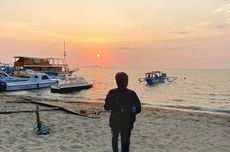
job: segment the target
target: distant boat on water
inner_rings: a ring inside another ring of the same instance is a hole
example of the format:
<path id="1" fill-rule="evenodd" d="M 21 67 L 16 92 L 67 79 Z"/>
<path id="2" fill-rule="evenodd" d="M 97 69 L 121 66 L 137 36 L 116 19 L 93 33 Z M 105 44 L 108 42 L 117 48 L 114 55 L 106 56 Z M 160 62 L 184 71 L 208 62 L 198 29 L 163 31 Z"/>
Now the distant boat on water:
<path id="1" fill-rule="evenodd" d="M 142 82 L 148 82 L 146 83 L 150 85 L 155 84 L 162 83 L 166 81 L 167 80 L 169 82 L 171 82 L 177 79 L 176 77 L 171 77 L 167 76 L 167 74 L 163 72 L 159 71 L 153 71 L 145 73 L 145 78 L 139 78 L 139 81 Z"/>

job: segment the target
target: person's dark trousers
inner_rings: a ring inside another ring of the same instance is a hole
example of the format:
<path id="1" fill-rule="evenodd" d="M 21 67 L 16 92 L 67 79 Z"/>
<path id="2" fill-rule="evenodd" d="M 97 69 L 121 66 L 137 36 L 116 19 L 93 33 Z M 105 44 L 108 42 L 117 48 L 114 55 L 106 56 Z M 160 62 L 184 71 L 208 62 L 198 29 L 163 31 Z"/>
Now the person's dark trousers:
<path id="1" fill-rule="evenodd" d="M 118 152 L 118 143 L 119 133 L 121 136 L 121 146 L 122 152 L 129 152 L 130 139 L 131 133 L 131 129 L 112 129 L 112 144 L 113 152 Z"/>

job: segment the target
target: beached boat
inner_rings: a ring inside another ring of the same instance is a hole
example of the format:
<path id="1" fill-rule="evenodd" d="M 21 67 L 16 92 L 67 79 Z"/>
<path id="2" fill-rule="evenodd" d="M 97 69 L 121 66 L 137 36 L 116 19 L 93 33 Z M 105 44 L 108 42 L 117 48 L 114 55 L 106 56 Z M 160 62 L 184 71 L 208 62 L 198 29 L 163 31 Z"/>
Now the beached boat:
<path id="1" fill-rule="evenodd" d="M 4 71 L 0 71 L 0 80 L 7 82 L 15 82 L 22 81 L 26 81 L 30 78 L 28 78 L 14 77 L 9 75 L 5 72 Z"/>
<path id="2" fill-rule="evenodd" d="M 42 88 L 49 87 L 54 84 L 56 84 L 58 83 L 57 80 L 51 80 L 48 75 L 47 75 L 43 73 L 31 73 L 30 76 L 30 78 L 26 81 L 11 82 L 7 82 L 6 85 L 6 86 L 5 90 L 1 90 L 3 91 L 7 91 L 22 90 L 33 89 L 37 89 Z"/>
<path id="3" fill-rule="evenodd" d="M 3 71 L 10 75 L 12 75 L 14 70 L 16 70 L 13 66 L 12 64 L 2 63 L 0 61 L 0 71 Z"/>
<path id="4" fill-rule="evenodd" d="M 51 87 L 51 92 L 56 93 L 65 93 L 79 90 L 91 88 L 93 85 L 93 83 L 89 83 L 82 77 L 77 76 L 73 75 L 69 75 L 71 76 L 66 76 L 64 81 L 62 82 L 64 83 L 59 82 L 59 84 L 53 85 Z"/>
<path id="5" fill-rule="evenodd" d="M 6 82 L 0 79 L 0 92 L 6 90 Z"/>
<path id="6" fill-rule="evenodd" d="M 165 82 L 167 80 L 169 82 L 171 82 L 177 79 L 176 77 L 171 77 L 167 76 L 167 74 L 163 72 L 159 71 L 153 71 L 145 73 L 145 78 L 139 78 L 139 81 L 142 82 L 147 82 L 147 84 L 156 84 Z"/>

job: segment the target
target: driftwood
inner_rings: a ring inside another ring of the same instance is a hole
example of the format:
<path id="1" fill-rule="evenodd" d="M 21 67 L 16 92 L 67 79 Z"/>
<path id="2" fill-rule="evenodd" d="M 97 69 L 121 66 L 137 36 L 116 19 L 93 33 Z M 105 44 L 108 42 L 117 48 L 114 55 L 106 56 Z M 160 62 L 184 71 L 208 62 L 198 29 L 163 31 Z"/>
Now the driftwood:
<path id="1" fill-rule="evenodd" d="M 5 111 L 0 111 L 0 114 L 6 114 L 21 113 L 33 113 L 37 111 L 35 110 L 9 110 Z M 41 109 L 38 111 L 56 111 L 61 109 L 57 107 L 53 108 L 47 109 Z"/>
<path id="2" fill-rule="evenodd" d="M 50 102 L 44 101 L 37 101 L 33 100 L 30 98 L 26 98 L 24 99 L 20 99 L 23 101 L 6 101 L 6 103 L 29 103 L 44 106 L 48 107 L 52 107 L 52 108 L 64 111 L 68 113 L 69 113 L 84 117 L 91 118 L 95 119 L 100 118 L 99 115 L 99 114 L 103 112 L 101 108 L 97 106 L 96 107 L 98 108 L 94 108 L 93 109 L 92 104 L 87 104 L 79 102 L 60 102 L 48 101 Z M 36 112 L 33 110 L 20 110 L 16 111 L 6 111 L 0 112 L 0 114 L 21 113 L 19 112 Z M 41 109 L 40 111 L 45 111 Z M 83 114 L 82 111 L 85 111 Z M 75 103 L 77 104 L 72 104 Z"/>
<path id="3" fill-rule="evenodd" d="M 17 104 L 26 103 L 31 103 L 31 101 L 5 101 L 5 103 L 19 103 Z"/>
<path id="4" fill-rule="evenodd" d="M 68 113 L 74 114 L 80 116 L 88 118 L 90 118 L 94 119 L 101 118 L 97 115 L 101 112 L 89 112 L 86 110 L 88 112 L 84 113 L 81 113 L 79 109 L 75 108 L 73 108 L 71 104 L 71 106 L 65 106 L 71 103 L 57 102 L 50 102 L 40 101 L 26 100 L 29 101 L 32 103 L 44 106 L 53 107 L 59 108 L 59 110 L 62 110 Z M 90 114 L 94 114 L 93 116 Z"/>
<path id="5" fill-rule="evenodd" d="M 86 113 L 81 113 L 80 110 L 75 109 L 71 107 L 67 107 L 64 105 L 68 103 L 61 103 L 63 104 L 59 103 L 60 104 L 56 103 L 52 104 L 52 103 L 37 101 L 31 101 L 34 103 L 39 104 L 44 106 L 57 107 L 61 110 L 66 111 L 64 112 L 70 113 L 75 115 L 84 117 L 89 118 L 95 119 L 100 118 L 97 114 L 99 113 L 97 112 L 88 112 L 86 109 Z M 89 114 L 94 114 L 93 116 Z"/>

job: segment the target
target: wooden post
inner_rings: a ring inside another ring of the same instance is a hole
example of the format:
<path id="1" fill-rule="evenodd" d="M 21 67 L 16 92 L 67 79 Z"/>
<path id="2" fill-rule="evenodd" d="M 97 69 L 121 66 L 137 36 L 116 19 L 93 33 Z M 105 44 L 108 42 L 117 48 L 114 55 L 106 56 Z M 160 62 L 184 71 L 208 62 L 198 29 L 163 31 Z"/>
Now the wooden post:
<path id="1" fill-rule="evenodd" d="M 40 132 L 41 128 L 41 124 L 39 114 L 39 107 L 37 105 L 36 109 L 35 113 L 36 113 L 37 124 L 38 132 Z"/>

